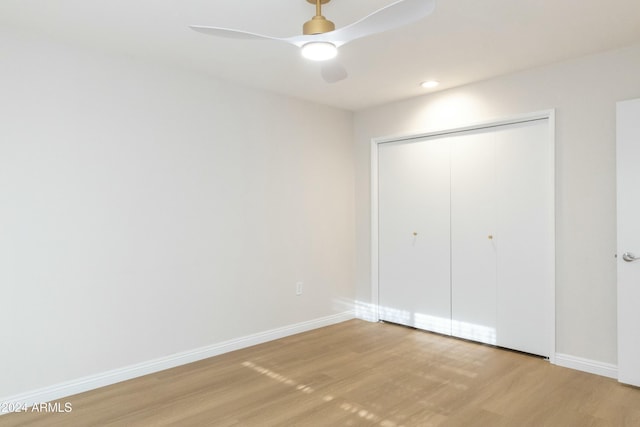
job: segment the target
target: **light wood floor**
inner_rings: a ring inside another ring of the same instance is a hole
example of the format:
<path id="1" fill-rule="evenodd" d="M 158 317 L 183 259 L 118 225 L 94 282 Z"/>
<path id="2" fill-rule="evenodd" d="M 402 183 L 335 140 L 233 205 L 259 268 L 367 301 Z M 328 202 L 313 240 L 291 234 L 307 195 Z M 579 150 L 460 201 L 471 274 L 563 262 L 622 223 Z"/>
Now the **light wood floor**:
<path id="1" fill-rule="evenodd" d="M 362 426 L 375 425 L 384 427 L 415 426 L 494 426 L 537 427 L 640 426 L 640 389 L 620 385 L 614 380 L 555 366 L 539 358 L 393 325 L 353 320 L 143 377 L 60 400 L 72 403 L 73 411 L 66 414 L 15 413 L 0 417 L 0 426 Z"/>

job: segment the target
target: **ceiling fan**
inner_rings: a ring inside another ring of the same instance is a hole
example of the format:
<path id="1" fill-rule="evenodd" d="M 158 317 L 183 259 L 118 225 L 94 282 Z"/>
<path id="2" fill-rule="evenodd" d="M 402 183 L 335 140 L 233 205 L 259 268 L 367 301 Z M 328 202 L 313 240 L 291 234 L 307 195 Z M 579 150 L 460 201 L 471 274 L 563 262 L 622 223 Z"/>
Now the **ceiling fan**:
<path id="1" fill-rule="evenodd" d="M 322 16 L 321 4 L 325 4 L 332 0 L 305 0 L 316 5 L 316 13 L 314 17 L 303 25 L 303 34 L 284 38 L 268 36 L 245 31 L 225 28 L 193 25 L 189 27 L 196 31 L 211 35 L 238 39 L 273 40 L 287 43 L 300 48 L 303 56 L 308 59 L 318 61 L 328 61 L 336 57 L 338 48 L 354 40 L 400 27 L 419 20 L 431 14 L 435 7 L 435 0 L 398 0 L 372 13 L 358 21 L 337 30 L 334 23 Z M 335 83 L 347 77 L 347 72 L 342 66 L 334 61 L 324 63 L 321 70 L 322 78 L 329 83 Z"/>

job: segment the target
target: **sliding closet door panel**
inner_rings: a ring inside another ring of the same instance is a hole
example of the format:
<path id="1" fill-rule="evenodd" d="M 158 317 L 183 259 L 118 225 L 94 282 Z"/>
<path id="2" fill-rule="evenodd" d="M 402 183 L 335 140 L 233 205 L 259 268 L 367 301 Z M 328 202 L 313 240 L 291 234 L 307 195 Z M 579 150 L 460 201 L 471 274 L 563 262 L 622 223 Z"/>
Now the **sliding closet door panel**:
<path id="1" fill-rule="evenodd" d="M 550 348 L 549 333 L 552 316 L 552 297 L 554 280 L 553 265 L 553 178 L 552 146 L 550 142 L 549 123 L 546 119 L 504 126 L 495 132 L 496 141 L 497 209 L 497 227 L 495 243 L 497 247 L 497 308 L 497 345 L 549 357 Z"/>
<path id="2" fill-rule="evenodd" d="M 496 238 L 495 218 L 496 214 L 495 191 L 495 146 L 493 131 L 481 130 L 474 133 L 464 133 L 451 138 L 451 259 L 452 289 L 452 334 L 459 337 L 492 344 L 496 343 Z"/>
<path id="3" fill-rule="evenodd" d="M 449 258 L 450 254 L 449 217 L 450 191 L 450 157 L 448 145 L 441 139 L 381 144 L 378 149 L 379 169 L 379 301 L 381 319 L 450 335 L 450 277 Z"/>

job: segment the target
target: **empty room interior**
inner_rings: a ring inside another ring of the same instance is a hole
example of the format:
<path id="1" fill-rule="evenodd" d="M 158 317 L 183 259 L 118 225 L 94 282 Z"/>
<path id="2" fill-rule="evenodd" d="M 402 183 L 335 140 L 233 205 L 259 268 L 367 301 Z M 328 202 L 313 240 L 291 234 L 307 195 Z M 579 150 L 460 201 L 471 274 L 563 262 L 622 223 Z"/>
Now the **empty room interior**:
<path id="1" fill-rule="evenodd" d="M 0 426 L 518 426 L 640 426 L 640 261 L 640 66 L 640 3 L 636 0 L 584 1 L 434 0 L 109 0 L 2 0 L 0 12 Z"/>

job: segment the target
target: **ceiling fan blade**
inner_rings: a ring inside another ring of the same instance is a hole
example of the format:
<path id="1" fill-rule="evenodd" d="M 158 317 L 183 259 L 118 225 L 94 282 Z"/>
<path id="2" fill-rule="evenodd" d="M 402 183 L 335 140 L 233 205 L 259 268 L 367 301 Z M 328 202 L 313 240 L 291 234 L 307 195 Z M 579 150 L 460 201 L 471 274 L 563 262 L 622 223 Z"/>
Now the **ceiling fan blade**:
<path id="1" fill-rule="evenodd" d="M 206 26 L 190 25 L 189 27 L 195 31 L 203 33 L 208 35 L 212 35 L 221 37 L 237 39 L 256 40 L 262 39 L 282 41 L 288 41 L 285 39 L 278 38 L 240 30 L 230 29 L 218 27 L 210 27 Z"/>
<path id="2" fill-rule="evenodd" d="M 241 30 L 231 29 L 219 27 L 214 27 L 195 25 L 188 26 L 193 30 L 204 34 L 227 38 L 250 40 L 272 40 L 284 42 L 301 48 L 306 43 L 320 40 L 314 35 L 300 35 L 284 38 L 275 37 L 266 35 L 259 34 Z M 322 33 L 316 36 L 324 36 Z"/>
<path id="3" fill-rule="evenodd" d="M 336 83 L 347 78 L 348 74 L 345 68 L 341 64 L 336 61 L 330 61 L 322 64 L 321 71 L 321 75 L 324 81 L 331 84 Z"/>
<path id="4" fill-rule="evenodd" d="M 399 0 L 372 13 L 359 21 L 337 30 L 329 33 L 322 34 L 322 38 L 332 42 L 338 47 L 351 41 L 371 35 L 379 33 L 403 26 L 419 20 L 431 14 L 435 8 L 435 0 Z"/>

